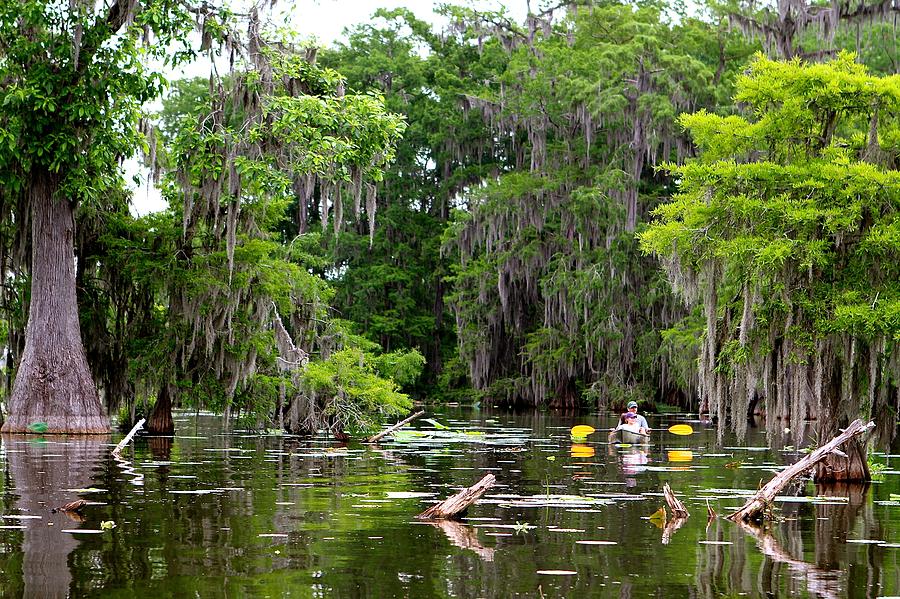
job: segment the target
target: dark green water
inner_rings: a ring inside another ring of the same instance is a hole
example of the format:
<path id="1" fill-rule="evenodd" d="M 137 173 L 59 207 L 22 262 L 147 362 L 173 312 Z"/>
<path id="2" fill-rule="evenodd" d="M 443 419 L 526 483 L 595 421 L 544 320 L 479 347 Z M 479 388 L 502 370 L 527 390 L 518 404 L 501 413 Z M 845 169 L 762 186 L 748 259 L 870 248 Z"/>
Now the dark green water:
<path id="1" fill-rule="evenodd" d="M 721 515 L 743 503 L 738 491 L 753 491 L 781 465 L 799 459 L 795 452 L 764 450 L 764 434 L 753 431 L 742 444 L 728 437 L 719 445 L 714 432 L 693 421 L 696 433 L 686 438 L 658 432 L 648 447 L 609 445 L 601 432 L 574 450 L 568 432 L 572 424 L 612 425 L 612 418 L 460 411 L 430 414 L 453 429 L 484 433 L 415 437 L 370 447 L 235 431 L 223 435 L 217 417 L 181 417 L 175 439 L 141 438 L 116 461 L 109 453 L 120 435 L 105 439 L 3 437 L 0 455 L 0 597 L 338 597 L 664 597 L 777 596 L 872 597 L 900 595 L 900 501 L 889 501 L 900 489 L 900 457 L 882 453 L 877 459 L 889 466 L 883 480 L 866 488 L 801 488 L 807 497 L 779 502 L 781 520 L 764 533 L 747 531 L 721 518 L 707 522 L 707 503 Z M 461 521 L 438 526 L 415 521 L 415 515 L 433 503 L 491 473 L 499 482 Z M 647 518 L 663 504 L 660 488 L 667 481 L 692 513 L 682 525 L 661 528 Z M 94 502 L 82 508 L 83 522 L 50 509 L 79 498 Z M 649 418 L 652 426 L 669 426 L 679 418 Z M 432 428 L 421 420 L 414 428 Z"/>

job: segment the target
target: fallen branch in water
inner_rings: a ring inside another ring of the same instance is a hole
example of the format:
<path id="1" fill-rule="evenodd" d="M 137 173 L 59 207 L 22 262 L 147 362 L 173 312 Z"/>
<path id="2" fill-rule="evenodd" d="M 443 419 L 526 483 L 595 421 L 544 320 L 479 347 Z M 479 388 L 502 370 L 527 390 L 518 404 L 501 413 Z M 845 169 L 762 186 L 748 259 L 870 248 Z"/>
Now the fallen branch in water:
<path id="1" fill-rule="evenodd" d="M 112 453 L 113 456 L 118 456 L 121 451 L 128 443 L 133 437 L 142 427 L 146 420 L 142 418 L 137 422 L 131 430 L 117 445 L 114 449 Z"/>
<path id="2" fill-rule="evenodd" d="M 489 489 L 495 484 L 497 478 L 492 474 L 486 474 L 479 482 L 472 486 L 459 492 L 442 502 L 435 505 L 418 515 L 417 518 L 423 520 L 430 520 L 453 519 L 464 511 L 484 494 Z"/>
<path id="3" fill-rule="evenodd" d="M 367 443 L 374 443 L 404 426 L 413 420 L 421 416 L 426 412 L 420 411 L 413 414 L 407 418 L 384 431 L 375 435 L 368 437 L 363 441 Z"/>
<path id="4" fill-rule="evenodd" d="M 766 508 L 791 480 L 814 467 L 817 463 L 832 453 L 843 454 L 838 447 L 853 437 L 864 433 L 875 426 L 872 421 L 865 425 L 858 419 L 853 422 L 836 437 L 775 476 L 753 496 L 738 510 L 726 517 L 732 521 L 741 522 L 757 521 L 763 519 Z"/>

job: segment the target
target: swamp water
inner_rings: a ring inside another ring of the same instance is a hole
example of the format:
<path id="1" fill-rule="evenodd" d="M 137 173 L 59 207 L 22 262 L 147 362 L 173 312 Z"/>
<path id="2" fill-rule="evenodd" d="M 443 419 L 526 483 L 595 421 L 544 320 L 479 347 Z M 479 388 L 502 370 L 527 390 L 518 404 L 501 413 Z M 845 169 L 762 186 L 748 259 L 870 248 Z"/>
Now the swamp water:
<path id="1" fill-rule="evenodd" d="M 694 435 L 678 436 L 659 431 L 647 446 L 611 445 L 600 430 L 578 444 L 568 438 L 572 425 L 612 426 L 612 417 L 567 417 L 550 413 L 516 414 L 445 409 L 429 415 L 447 430 L 421 420 L 394 439 L 370 446 L 237 431 L 222 433 L 219 419 L 209 415 L 179 417 L 175 438 L 139 438 L 115 460 L 110 451 L 122 435 L 100 438 L 3 436 L 0 461 L 0 597 L 52 599 L 58 597 L 464 597 L 671 597 L 768 596 L 875 597 L 900 595 L 900 454 L 879 454 L 876 459 L 887 466 L 882 480 L 865 488 L 800 486 L 800 496 L 783 497 L 777 504 L 781 519 L 764 532 L 747 530 L 721 518 L 707 522 L 707 505 L 725 515 L 782 466 L 801 457 L 795 452 L 766 450 L 764 433 L 752 430 L 741 445 L 730 437 L 717 444 L 715 432 L 694 421 Z M 460 522 L 420 523 L 413 517 L 435 502 L 475 482 L 490 471 L 498 482 Z M 667 481 L 692 514 L 684 523 L 649 519 L 662 504 L 661 487 Z M 50 509 L 80 498 L 88 501 L 77 516 Z M 650 425 L 664 427 L 684 419 L 650 416 Z"/>

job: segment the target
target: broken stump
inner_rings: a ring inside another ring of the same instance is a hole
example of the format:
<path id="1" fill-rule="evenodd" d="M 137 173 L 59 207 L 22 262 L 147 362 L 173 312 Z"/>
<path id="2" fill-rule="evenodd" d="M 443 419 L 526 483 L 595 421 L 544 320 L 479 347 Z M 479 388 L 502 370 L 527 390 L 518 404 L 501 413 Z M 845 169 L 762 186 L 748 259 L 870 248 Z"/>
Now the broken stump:
<path id="1" fill-rule="evenodd" d="M 492 474 L 487 474 L 478 482 L 470 487 L 465 489 L 419 514 L 417 518 L 423 520 L 433 520 L 452 519 L 458 516 L 474 503 L 489 489 L 495 484 L 497 478 Z"/>

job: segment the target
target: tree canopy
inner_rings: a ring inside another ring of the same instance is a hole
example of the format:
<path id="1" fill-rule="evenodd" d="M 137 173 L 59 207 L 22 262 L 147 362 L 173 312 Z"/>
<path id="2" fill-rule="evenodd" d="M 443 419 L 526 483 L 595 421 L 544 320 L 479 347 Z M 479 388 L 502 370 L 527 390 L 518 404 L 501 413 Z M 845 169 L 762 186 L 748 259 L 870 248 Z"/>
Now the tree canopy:
<path id="1" fill-rule="evenodd" d="M 781 418 L 799 431 L 803 420 L 816 417 L 823 435 L 860 414 L 894 425 L 884 417 L 897 390 L 900 330 L 900 241 L 897 217 L 900 206 L 900 183 L 897 109 L 900 101 L 900 76 L 874 77 L 848 53 L 826 63 L 778 62 L 758 56 L 738 81 L 735 100 L 746 106 L 746 114 L 722 116 L 700 111 L 680 118 L 700 150 L 700 159 L 668 167 L 680 184 L 672 201 L 656 209 L 657 222 L 640 236 L 644 249 L 662 256 L 670 281 L 688 302 L 702 304 L 706 320 L 700 363 L 701 392 L 711 411 L 740 430 L 746 426 L 748 406 L 757 396 L 764 402 L 770 431 Z"/>

